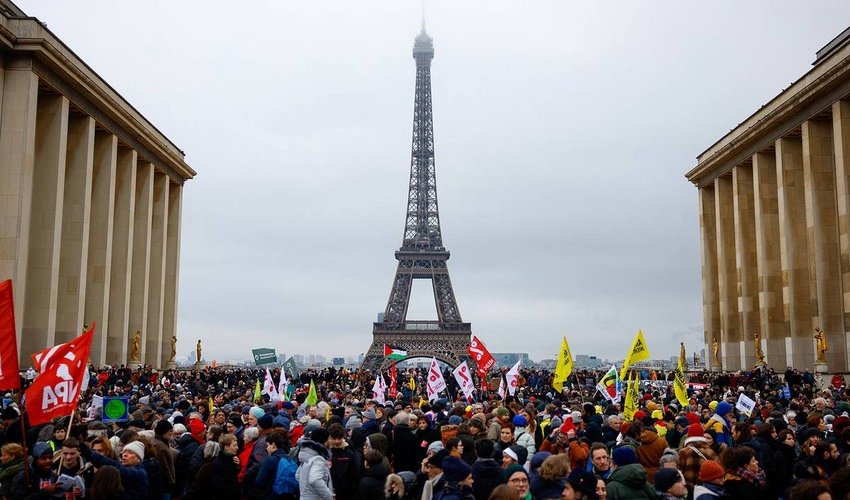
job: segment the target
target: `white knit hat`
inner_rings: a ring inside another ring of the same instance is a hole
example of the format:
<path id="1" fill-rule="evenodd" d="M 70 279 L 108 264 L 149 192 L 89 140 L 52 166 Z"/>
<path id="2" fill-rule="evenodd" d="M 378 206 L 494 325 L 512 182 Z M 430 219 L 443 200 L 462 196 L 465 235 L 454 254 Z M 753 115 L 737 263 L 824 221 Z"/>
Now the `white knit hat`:
<path id="1" fill-rule="evenodd" d="M 127 451 L 136 454 L 140 460 L 144 460 L 144 448 L 145 450 L 144 444 L 140 441 L 134 441 L 124 446 L 123 451 Z"/>

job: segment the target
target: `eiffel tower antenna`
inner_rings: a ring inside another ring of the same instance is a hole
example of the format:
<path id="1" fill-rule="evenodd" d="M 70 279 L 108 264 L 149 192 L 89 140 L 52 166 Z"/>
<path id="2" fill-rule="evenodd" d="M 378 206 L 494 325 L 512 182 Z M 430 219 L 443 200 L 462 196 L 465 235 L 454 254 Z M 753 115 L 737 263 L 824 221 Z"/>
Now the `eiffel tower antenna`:
<path id="1" fill-rule="evenodd" d="M 423 1 L 423 20 L 422 31 L 415 39 L 412 53 L 416 69 L 412 146 L 408 200 L 402 244 L 395 254 L 398 265 L 385 312 L 373 326 L 373 341 L 361 366 L 372 370 L 380 368 L 384 362 L 384 344 L 408 351 L 408 357 L 434 357 L 454 367 L 467 358 L 466 350 L 471 337 L 471 323 L 463 323 L 454 294 L 447 265 L 451 253 L 443 247 L 437 198 L 431 87 L 431 63 L 434 57 L 433 39 L 425 31 Z M 413 279 L 431 280 L 438 320 L 434 321 L 409 320 L 407 316 Z"/>
<path id="2" fill-rule="evenodd" d="M 422 12 L 421 27 L 421 31 L 422 33 L 426 33 L 426 0 L 422 0 Z"/>

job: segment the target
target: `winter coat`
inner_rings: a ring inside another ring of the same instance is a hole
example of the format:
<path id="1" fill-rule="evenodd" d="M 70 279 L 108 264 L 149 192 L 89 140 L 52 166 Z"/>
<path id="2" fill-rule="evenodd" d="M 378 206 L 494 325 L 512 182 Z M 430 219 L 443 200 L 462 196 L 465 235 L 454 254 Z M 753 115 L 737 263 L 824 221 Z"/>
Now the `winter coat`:
<path id="1" fill-rule="evenodd" d="M 337 500 L 343 500 L 354 499 L 357 491 L 359 482 L 361 465 L 357 454 L 345 443 L 344 448 L 330 448 L 331 460 L 331 465 L 330 469 L 334 491 Z"/>
<path id="2" fill-rule="evenodd" d="M 244 449 L 240 452 L 238 456 L 240 461 L 240 470 L 237 476 L 238 481 L 242 483 L 246 475 L 248 462 L 254 446 L 256 443 L 256 439 L 255 439 L 244 445 Z"/>
<path id="3" fill-rule="evenodd" d="M 210 471 L 211 472 L 210 483 L 213 492 L 213 496 L 207 498 L 234 499 L 239 499 L 240 491 L 237 478 L 239 467 L 233 460 L 235 455 L 228 455 L 223 449 L 211 464 Z"/>
<path id="4" fill-rule="evenodd" d="M 196 440 L 187 432 L 181 436 L 178 442 L 178 456 L 175 465 L 175 487 L 174 491 L 176 495 L 182 494 L 190 483 L 193 477 L 190 471 L 190 462 L 196 450 L 200 447 L 200 443 Z"/>
<path id="5" fill-rule="evenodd" d="M 22 469 L 15 477 L 11 489 L 11 498 L 29 500 L 46 500 L 52 497 L 39 489 L 42 482 L 56 482 L 57 476 L 52 469 L 43 474 L 38 468 L 29 465 L 29 483 L 26 474 Z"/>
<path id="6" fill-rule="evenodd" d="M 374 466 L 370 466 L 363 471 L 362 478 L 359 483 L 357 494 L 357 500 L 384 500 L 384 486 L 389 472 L 383 463 L 379 463 Z"/>
<path id="7" fill-rule="evenodd" d="M 705 460 L 709 460 L 718 461 L 718 457 L 708 445 L 704 438 L 698 437 L 686 439 L 685 445 L 678 453 L 678 469 L 682 472 L 689 490 L 692 490 L 698 482 L 700 467 Z"/>
<path id="8" fill-rule="evenodd" d="M 156 435 L 155 442 L 158 452 L 156 457 L 159 462 L 161 467 L 162 477 L 163 492 L 168 493 L 174 493 L 176 478 L 175 461 L 178 453 L 165 441 L 163 437 Z"/>
<path id="9" fill-rule="evenodd" d="M 488 500 L 491 493 L 495 488 L 504 482 L 503 471 L 499 463 L 492 459 L 478 459 L 472 464 L 473 486 L 473 494 L 477 500 Z"/>
<path id="10" fill-rule="evenodd" d="M 417 442 L 416 459 L 417 463 L 421 463 L 427 454 L 427 448 L 432 442 L 439 441 L 441 438 L 439 431 L 430 427 L 423 430 L 417 429 L 414 433 Z"/>
<path id="11" fill-rule="evenodd" d="M 16 458 L 4 464 L 0 465 L 0 497 L 10 497 L 14 480 L 18 473 L 22 471 L 25 463 L 24 457 Z"/>
<path id="12" fill-rule="evenodd" d="M 536 475 L 530 482 L 530 492 L 535 500 L 554 499 L 561 500 L 564 487 L 563 482 L 556 482 L 544 479 Z"/>
<path id="13" fill-rule="evenodd" d="M 733 474 L 727 473 L 724 485 L 724 489 L 728 497 L 733 498 L 749 499 L 764 498 L 762 491 L 757 485 L 737 475 Z"/>
<path id="14" fill-rule="evenodd" d="M 611 500 L 650 500 L 656 498 L 656 492 L 654 488 L 647 483 L 647 473 L 641 464 L 630 464 L 616 469 L 610 474 L 607 486 L 607 498 Z"/>
<path id="15" fill-rule="evenodd" d="M 534 436 L 526 431 L 525 427 L 517 427 L 515 431 L 514 439 L 517 444 L 524 447 L 528 450 L 528 457 L 530 458 L 536 451 L 535 447 Z"/>
<path id="16" fill-rule="evenodd" d="M 287 451 L 283 449 L 278 449 L 264 460 L 259 469 L 256 475 L 252 490 L 255 494 L 255 498 L 262 498 L 265 500 L 272 500 L 285 498 L 281 495 L 274 494 L 273 487 L 274 483 L 277 477 L 277 471 L 280 460 L 287 456 Z"/>
<path id="17" fill-rule="evenodd" d="M 695 487 L 694 494 L 694 500 L 713 500 L 717 498 L 725 498 L 726 494 L 723 486 L 710 483 L 703 483 Z"/>
<path id="18" fill-rule="evenodd" d="M 393 466 L 393 470 L 397 473 L 401 471 L 407 471 L 416 472 L 422 462 L 416 462 L 418 444 L 415 436 L 408 425 L 396 425 L 391 434 L 391 441 L 389 445 L 389 454 L 392 460 Z"/>
<path id="19" fill-rule="evenodd" d="M 333 500 L 333 494 L 330 470 L 327 461 L 330 457 L 328 450 L 322 445 L 307 439 L 302 439 L 300 443 L 300 450 L 298 454 L 298 459 L 300 466 L 298 470 L 298 479 L 300 487 L 300 500 Z"/>
<path id="20" fill-rule="evenodd" d="M 87 446 L 81 446 L 80 449 L 82 455 L 96 467 L 101 467 L 105 465 L 109 465 L 118 468 L 126 499 L 145 499 L 149 498 L 149 489 L 148 474 L 142 465 L 126 467 L 118 461 L 110 459 L 96 452 L 91 451 Z"/>
<path id="21" fill-rule="evenodd" d="M 439 500 L 475 500 L 472 488 L 468 486 L 458 483 L 446 483 L 444 486 Z"/>
<path id="22" fill-rule="evenodd" d="M 654 476 L 660 467 L 660 459 L 664 452 L 667 446 L 666 440 L 662 438 L 652 431 L 646 431 L 641 439 L 641 444 L 636 451 L 641 465 L 646 469 L 647 479 L 651 484 L 654 480 Z"/>

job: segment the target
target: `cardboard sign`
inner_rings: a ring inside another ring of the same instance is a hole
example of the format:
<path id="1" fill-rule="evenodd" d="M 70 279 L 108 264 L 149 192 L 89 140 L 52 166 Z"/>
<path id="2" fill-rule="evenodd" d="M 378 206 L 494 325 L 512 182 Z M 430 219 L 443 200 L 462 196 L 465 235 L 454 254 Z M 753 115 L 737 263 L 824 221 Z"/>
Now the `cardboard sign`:
<path id="1" fill-rule="evenodd" d="M 743 393 L 738 396 L 738 400 L 735 408 L 741 412 L 749 417 L 752 413 L 754 409 L 756 404 L 754 400 L 751 399 Z"/>

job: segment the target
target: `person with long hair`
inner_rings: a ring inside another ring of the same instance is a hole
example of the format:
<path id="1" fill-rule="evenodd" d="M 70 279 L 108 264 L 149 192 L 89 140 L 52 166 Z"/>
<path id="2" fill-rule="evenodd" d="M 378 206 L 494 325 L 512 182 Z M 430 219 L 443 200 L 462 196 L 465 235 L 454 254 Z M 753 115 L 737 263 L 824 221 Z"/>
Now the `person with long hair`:
<path id="1" fill-rule="evenodd" d="M 106 464 L 105 466 L 99 467 L 93 478 L 92 486 L 87 491 L 87 497 L 93 500 L 113 500 L 125 498 L 123 485 L 120 474 L 117 468 Z"/>
<path id="2" fill-rule="evenodd" d="M 763 494 L 767 489 L 765 474 L 761 468 L 755 456 L 753 449 L 747 446 L 740 446 L 736 448 L 727 448 L 721 456 L 721 462 L 727 474 L 724 485 L 727 495 L 733 498 L 762 498 Z"/>

